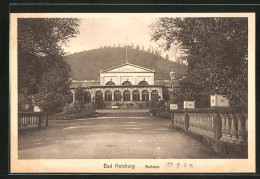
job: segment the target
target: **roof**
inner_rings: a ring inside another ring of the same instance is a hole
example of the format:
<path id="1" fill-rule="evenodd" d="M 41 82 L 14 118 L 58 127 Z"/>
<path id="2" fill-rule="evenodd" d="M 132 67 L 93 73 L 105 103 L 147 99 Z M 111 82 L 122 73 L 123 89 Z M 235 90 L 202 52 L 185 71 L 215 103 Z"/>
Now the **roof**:
<path id="1" fill-rule="evenodd" d="M 83 88 L 87 87 L 96 86 L 100 84 L 100 82 L 98 81 L 93 80 L 89 81 L 73 81 L 70 86 L 70 88 L 71 88 L 85 87 Z"/>
<path id="2" fill-rule="evenodd" d="M 70 88 L 76 88 L 80 87 L 84 88 L 99 87 L 118 87 L 123 85 L 115 85 L 109 86 L 105 85 L 101 86 L 99 81 L 94 81 L 96 80 L 87 81 L 87 80 L 85 81 L 73 81 L 70 86 Z M 171 80 L 155 80 L 155 84 L 153 85 L 148 85 L 151 86 L 160 86 L 171 87 Z M 179 86 L 179 81 L 177 80 L 174 81 L 174 86 Z M 132 85 L 129 87 L 140 87 L 140 85 Z"/>
<path id="3" fill-rule="evenodd" d="M 171 80 L 156 80 L 154 81 L 155 85 L 159 85 L 169 87 L 171 87 L 172 83 Z M 174 85 L 175 86 L 179 86 L 179 81 L 178 80 L 174 80 L 173 86 Z"/>
<path id="4" fill-rule="evenodd" d="M 156 71 L 146 68 L 136 65 L 129 63 L 125 63 L 123 64 L 119 65 L 103 70 L 99 71 L 102 73 L 103 72 L 107 72 L 114 69 L 126 66 L 130 66 L 144 70 L 148 72 L 156 73 L 154 72 Z"/>

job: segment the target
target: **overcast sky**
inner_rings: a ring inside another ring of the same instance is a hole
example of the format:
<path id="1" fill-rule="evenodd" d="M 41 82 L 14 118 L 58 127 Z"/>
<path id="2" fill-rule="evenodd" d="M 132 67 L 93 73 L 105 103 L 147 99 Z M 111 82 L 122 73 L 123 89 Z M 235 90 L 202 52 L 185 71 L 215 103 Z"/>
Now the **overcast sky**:
<path id="1" fill-rule="evenodd" d="M 98 48 L 102 46 L 111 46 L 121 44 L 121 46 L 125 45 L 127 37 L 127 44 L 131 45 L 132 42 L 135 46 L 139 44 L 141 48 L 144 44 L 146 50 L 150 45 L 156 49 L 158 47 L 155 42 L 151 41 L 151 37 L 149 29 L 149 25 L 156 21 L 156 17 L 150 17 L 145 15 L 138 15 L 140 16 L 133 15 L 125 16 L 127 15 L 113 14 L 108 14 L 101 16 L 96 16 L 92 15 L 91 17 L 83 18 L 81 19 L 80 28 L 79 27 L 80 34 L 75 38 L 71 38 L 70 40 L 64 48 L 65 52 L 69 53 L 73 53 Z M 162 56 L 165 57 L 166 52 L 163 52 Z"/>

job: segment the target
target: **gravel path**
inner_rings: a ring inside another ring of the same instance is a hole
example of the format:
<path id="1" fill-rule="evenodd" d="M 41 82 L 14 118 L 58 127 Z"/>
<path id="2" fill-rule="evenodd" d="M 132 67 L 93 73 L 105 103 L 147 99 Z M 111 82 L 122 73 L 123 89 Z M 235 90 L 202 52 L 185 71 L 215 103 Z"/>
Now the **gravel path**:
<path id="1" fill-rule="evenodd" d="M 19 159 L 102 159 L 119 159 L 124 158 L 141 159 L 186 158 L 192 159 L 211 158 L 223 158 L 223 156 L 217 154 L 210 148 L 205 145 L 181 132 L 175 130 L 170 127 L 170 120 L 166 119 L 160 119 L 150 116 L 147 110 L 126 111 L 114 110 L 103 110 L 99 111 L 99 117 L 95 118 L 68 120 L 49 120 L 49 128 L 39 131 L 32 132 L 25 134 L 19 135 Z"/>

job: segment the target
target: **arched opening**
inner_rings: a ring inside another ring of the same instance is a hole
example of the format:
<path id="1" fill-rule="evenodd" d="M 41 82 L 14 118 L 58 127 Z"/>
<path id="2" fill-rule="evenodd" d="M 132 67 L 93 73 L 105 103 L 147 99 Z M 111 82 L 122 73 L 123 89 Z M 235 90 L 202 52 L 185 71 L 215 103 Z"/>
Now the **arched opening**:
<path id="1" fill-rule="evenodd" d="M 133 93 L 133 101 L 140 101 L 140 92 L 138 90 L 134 90 Z"/>
<path id="2" fill-rule="evenodd" d="M 108 102 L 112 101 L 112 92 L 109 90 L 108 89 L 105 93 L 105 101 L 110 101 Z"/>
<path id="3" fill-rule="evenodd" d="M 105 84 L 107 85 L 114 85 L 116 84 L 112 81 L 110 81 Z"/>
<path id="4" fill-rule="evenodd" d="M 91 93 L 89 92 L 85 92 L 84 95 L 84 103 L 90 103 L 91 101 Z"/>
<path id="5" fill-rule="evenodd" d="M 126 101 L 130 101 L 130 91 L 129 90 L 125 90 L 123 93 L 123 100 Z"/>
<path id="6" fill-rule="evenodd" d="M 158 99 L 158 91 L 157 90 L 153 90 L 151 94 L 151 99 Z"/>
<path id="7" fill-rule="evenodd" d="M 96 101 L 103 101 L 103 92 L 99 90 L 97 92 L 96 90 L 96 95 L 95 98 L 96 96 Z"/>
<path id="8" fill-rule="evenodd" d="M 149 86 L 148 82 L 144 81 L 142 81 L 138 84 L 141 86 Z"/>
<path id="9" fill-rule="evenodd" d="M 149 101 L 149 92 L 147 90 L 143 90 L 142 93 L 142 101 Z"/>
<path id="10" fill-rule="evenodd" d="M 127 86 L 131 86 L 133 84 L 129 81 L 124 81 L 122 84 L 122 85 Z"/>
<path id="11" fill-rule="evenodd" d="M 95 95 L 96 101 L 96 108 L 98 109 L 102 109 L 104 107 L 103 98 L 103 92 L 99 90 L 95 92 L 97 93 Z"/>
<path id="12" fill-rule="evenodd" d="M 122 97 L 121 92 L 118 90 L 117 89 L 114 93 L 114 100 L 116 101 L 120 101 Z"/>

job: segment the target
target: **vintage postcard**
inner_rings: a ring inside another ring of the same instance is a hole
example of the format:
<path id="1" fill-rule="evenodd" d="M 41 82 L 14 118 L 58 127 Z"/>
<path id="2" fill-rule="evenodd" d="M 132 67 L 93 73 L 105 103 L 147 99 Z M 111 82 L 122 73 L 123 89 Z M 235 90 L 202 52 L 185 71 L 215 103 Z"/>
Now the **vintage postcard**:
<path id="1" fill-rule="evenodd" d="M 10 13 L 10 124 L 11 128 L 10 139 L 10 173 L 251 173 L 255 172 L 255 13 L 250 13 Z"/>

